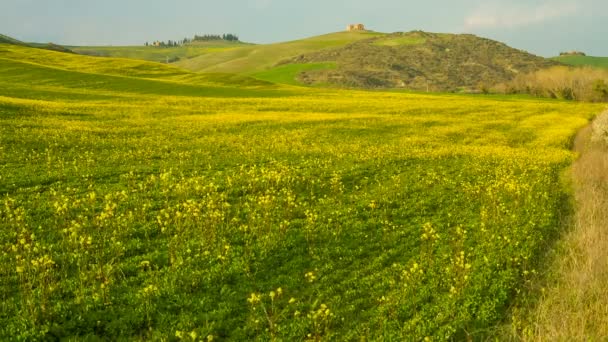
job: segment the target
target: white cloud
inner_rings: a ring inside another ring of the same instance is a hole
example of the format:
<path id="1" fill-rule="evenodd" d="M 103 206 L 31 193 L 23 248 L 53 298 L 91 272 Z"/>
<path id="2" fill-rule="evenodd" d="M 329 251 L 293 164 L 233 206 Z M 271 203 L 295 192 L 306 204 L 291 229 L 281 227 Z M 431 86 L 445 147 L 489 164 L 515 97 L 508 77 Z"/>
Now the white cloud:
<path id="1" fill-rule="evenodd" d="M 504 3 L 496 3 L 484 4 L 471 13 L 465 20 L 465 30 L 471 30 L 489 28 L 515 28 L 535 24 L 539 24 L 554 19 L 574 14 L 579 11 L 580 7 L 576 2 L 562 2 L 558 3 L 552 2 L 547 2 L 540 4 L 528 4 L 524 5 Z"/>

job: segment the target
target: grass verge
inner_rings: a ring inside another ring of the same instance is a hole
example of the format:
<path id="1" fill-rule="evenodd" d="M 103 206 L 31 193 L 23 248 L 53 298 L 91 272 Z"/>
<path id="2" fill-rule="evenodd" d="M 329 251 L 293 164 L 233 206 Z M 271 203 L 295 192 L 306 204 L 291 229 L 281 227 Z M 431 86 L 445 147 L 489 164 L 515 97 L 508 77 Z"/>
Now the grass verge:
<path id="1" fill-rule="evenodd" d="M 582 155 L 573 165 L 573 173 L 577 211 L 574 223 L 574 229 L 567 234 L 564 240 L 563 254 L 555 266 L 556 279 L 536 309 L 533 334 L 529 340 L 552 341 L 575 340 L 603 340 L 608 338 L 608 298 L 606 294 L 608 290 L 608 255 L 606 251 L 608 247 L 608 166 L 608 147 L 603 137 L 607 129 L 606 124 L 607 112 L 579 135 L 574 149 Z"/>
<path id="2" fill-rule="evenodd" d="M 540 280 L 531 283 L 529 290 L 512 309 L 513 314 L 506 330 L 497 334 L 502 340 L 523 341 L 605 341 L 608 337 L 608 255 L 605 251 L 608 247 L 608 160 L 608 111 L 596 119 L 593 124 L 580 131 L 574 142 L 574 149 L 580 156 L 572 166 L 570 176 L 574 193 L 574 208 L 573 217 L 568 221 L 571 229 L 567 230 L 552 251 L 548 251 L 548 270 Z M 537 300 L 533 299 L 537 295 L 541 297 Z"/>

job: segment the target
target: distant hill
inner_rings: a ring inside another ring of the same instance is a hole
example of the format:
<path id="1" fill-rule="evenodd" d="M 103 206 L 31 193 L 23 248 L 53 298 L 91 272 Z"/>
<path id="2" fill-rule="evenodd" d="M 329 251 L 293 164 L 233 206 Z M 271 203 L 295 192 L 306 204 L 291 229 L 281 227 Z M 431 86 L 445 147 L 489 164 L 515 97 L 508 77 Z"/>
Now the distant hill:
<path id="1" fill-rule="evenodd" d="M 224 51 L 206 54 L 193 58 L 180 61 L 175 64 L 183 68 L 194 71 L 239 73 L 252 75 L 257 73 L 269 71 L 281 61 L 299 55 L 327 49 L 342 47 L 354 42 L 384 35 L 380 33 L 368 31 L 361 32 L 338 32 L 305 39 L 273 44 L 244 46 Z"/>
<path id="2" fill-rule="evenodd" d="M 26 46 L 29 45 L 25 43 L 11 37 L 1 34 L 0 35 L 0 43 L 5 44 L 9 44 Z"/>
<path id="3" fill-rule="evenodd" d="M 26 43 L 8 36 L 0 34 L 0 44 L 7 44 L 23 46 L 31 47 L 48 50 L 67 53 L 73 53 L 72 51 L 60 45 L 52 43 Z"/>
<path id="4" fill-rule="evenodd" d="M 571 55 L 561 56 L 552 58 L 552 60 L 568 65 L 577 66 L 587 66 L 608 69 L 608 57 L 595 57 L 591 56 Z"/>
<path id="5" fill-rule="evenodd" d="M 558 62 L 533 55 L 510 47 L 499 42 L 471 35 L 440 34 L 416 31 L 407 33 L 397 33 L 370 38 L 336 48 L 304 54 L 287 59 L 278 64 L 276 68 L 283 68 L 287 65 L 333 63 L 335 67 L 302 71 L 297 77 L 300 82 L 311 85 L 324 85 L 359 88 L 405 88 L 415 90 L 446 91 L 475 91 L 512 79 L 518 74 L 531 72 L 559 64 Z"/>
<path id="6" fill-rule="evenodd" d="M 52 43 L 28 43 L 29 46 L 42 49 L 66 53 L 74 53 L 72 50 L 60 45 Z"/>
<path id="7" fill-rule="evenodd" d="M 189 44 L 172 47 L 138 46 L 77 46 L 69 47 L 76 53 L 93 56 L 112 57 L 127 58 L 166 63 L 167 61 L 171 63 L 186 59 L 208 54 L 213 54 L 235 49 L 251 46 L 252 44 L 245 43 L 237 41 L 233 42 L 220 40 L 220 41 L 196 41 Z"/>
<path id="8" fill-rule="evenodd" d="M 99 89 L 107 86 L 124 87 L 126 91 L 146 91 L 154 94 L 159 89 L 139 89 L 127 85 L 131 82 L 145 84 L 158 85 L 165 91 L 169 88 L 188 88 L 187 94 L 196 95 L 197 89 L 202 86 L 207 87 L 220 88 L 224 91 L 235 93 L 240 88 L 260 88 L 271 89 L 276 87 L 271 83 L 242 75 L 214 73 L 196 73 L 166 65 L 146 61 L 118 58 L 99 58 L 76 54 L 69 54 L 21 45 L 13 44 L 0 47 L 0 64 L 5 67 L 5 76 L 13 76 L 17 75 L 24 78 L 47 81 L 47 76 L 52 75 L 53 82 L 62 82 L 63 86 L 70 84 L 74 87 L 79 87 L 91 81 Z M 107 76 L 108 84 L 99 80 L 101 75 Z M 171 93 L 180 94 L 178 90 L 171 90 Z M 23 75 L 19 70 L 27 70 Z M 63 79 L 57 75 L 65 75 Z M 231 90 L 226 88 L 235 88 L 234 92 Z M 15 66 L 10 68 L 9 63 Z M 150 81 L 159 81 L 155 83 Z"/>

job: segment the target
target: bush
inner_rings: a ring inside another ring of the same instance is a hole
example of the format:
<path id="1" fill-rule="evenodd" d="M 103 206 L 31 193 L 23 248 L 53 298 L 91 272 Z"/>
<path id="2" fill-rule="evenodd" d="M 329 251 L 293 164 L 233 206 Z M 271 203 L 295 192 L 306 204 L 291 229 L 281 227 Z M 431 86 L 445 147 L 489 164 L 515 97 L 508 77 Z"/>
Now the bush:
<path id="1" fill-rule="evenodd" d="M 519 75 L 512 81 L 495 87 L 494 91 L 498 92 L 511 93 L 530 94 L 535 96 L 569 100 L 597 102 L 608 101 L 608 71 L 589 67 L 568 67 L 561 66 L 540 70 L 532 73 Z"/>

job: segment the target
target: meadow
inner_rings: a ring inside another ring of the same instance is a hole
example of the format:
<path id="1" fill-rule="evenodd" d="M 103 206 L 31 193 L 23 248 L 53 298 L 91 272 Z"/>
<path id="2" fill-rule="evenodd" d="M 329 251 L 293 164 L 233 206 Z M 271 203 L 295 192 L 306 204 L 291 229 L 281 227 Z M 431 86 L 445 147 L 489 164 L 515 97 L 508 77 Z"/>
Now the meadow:
<path id="1" fill-rule="evenodd" d="M 576 66 L 586 66 L 598 68 L 603 69 L 608 69 L 608 58 L 606 57 L 582 56 L 578 56 L 574 55 L 572 56 L 562 56 L 551 58 L 554 60 L 562 63 L 567 65 Z"/>
<path id="2" fill-rule="evenodd" d="M 84 57 L 0 44 L 0 339 L 180 340 L 193 341 L 232 340 L 459 340 L 483 336 L 507 315 L 510 303 L 538 272 L 539 259 L 557 235 L 570 194 L 560 181 L 575 155 L 570 149 L 574 134 L 604 107 L 600 105 L 519 97 L 348 91 L 280 86 L 242 76 L 196 74 L 158 64 L 117 59 Z"/>
<path id="3" fill-rule="evenodd" d="M 179 61 L 175 65 L 188 70 L 203 72 L 224 72 L 244 74 L 253 74 L 266 72 L 281 62 L 299 55 L 345 46 L 354 42 L 385 35 L 384 33 L 369 31 L 361 31 L 359 32 L 339 32 L 322 35 L 299 40 L 263 45 L 254 45 L 206 54 L 192 58 Z"/>
<path id="4" fill-rule="evenodd" d="M 178 60 L 193 58 L 193 57 L 241 48 L 250 45 L 238 42 L 216 41 L 210 42 L 197 42 L 175 47 L 134 46 L 78 46 L 70 47 L 71 50 L 77 53 L 86 55 L 106 57 L 127 58 L 166 63 L 168 59 L 171 63 Z"/>

